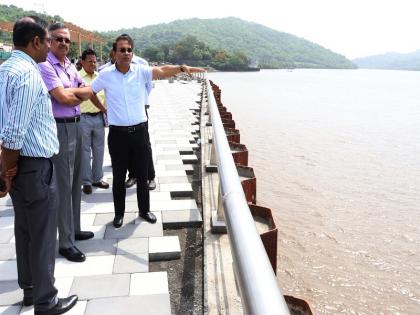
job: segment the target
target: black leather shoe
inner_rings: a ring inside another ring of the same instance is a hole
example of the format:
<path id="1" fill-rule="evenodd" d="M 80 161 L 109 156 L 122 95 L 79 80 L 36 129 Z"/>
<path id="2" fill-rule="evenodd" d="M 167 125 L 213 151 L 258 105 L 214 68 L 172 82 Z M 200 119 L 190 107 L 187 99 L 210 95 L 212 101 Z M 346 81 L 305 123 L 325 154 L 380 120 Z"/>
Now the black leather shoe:
<path id="1" fill-rule="evenodd" d="M 79 250 L 74 246 L 73 247 L 67 248 L 59 248 L 59 254 L 66 258 L 68 260 L 74 262 L 82 262 L 86 260 L 86 256 Z"/>
<path id="2" fill-rule="evenodd" d="M 86 240 L 90 239 L 94 237 L 94 233 L 90 231 L 81 231 L 75 234 L 75 240 L 82 241 L 82 240 Z"/>
<path id="3" fill-rule="evenodd" d="M 129 188 L 135 185 L 136 183 L 136 178 L 129 178 L 126 182 L 126 188 Z"/>
<path id="4" fill-rule="evenodd" d="M 115 228 L 120 228 L 122 226 L 123 222 L 123 216 L 117 216 L 117 215 L 114 217 L 113 224 Z"/>
<path id="5" fill-rule="evenodd" d="M 39 311 L 35 310 L 34 315 L 56 315 L 65 313 L 71 309 L 77 303 L 78 297 L 77 295 L 73 295 L 66 298 L 59 298 L 57 304 L 52 308 L 46 311 Z"/>
<path id="6" fill-rule="evenodd" d="M 94 183 L 92 183 L 92 186 L 104 189 L 108 189 L 109 188 L 109 184 L 106 182 L 102 180 L 101 181 Z"/>
<path id="7" fill-rule="evenodd" d="M 92 186 L 90 185 L 83 185 L 83 187 L 82 191 L 86 194 L 92 194 Z"/>
<path id="8" fill-rule="evenodd" d="M 157 220 L 155 215 L 151 212 L 150 211 L 144 214 L 139 214 L 139 217 L 143 218 L 145 220 L 150 223 L 156 223 Z"/>

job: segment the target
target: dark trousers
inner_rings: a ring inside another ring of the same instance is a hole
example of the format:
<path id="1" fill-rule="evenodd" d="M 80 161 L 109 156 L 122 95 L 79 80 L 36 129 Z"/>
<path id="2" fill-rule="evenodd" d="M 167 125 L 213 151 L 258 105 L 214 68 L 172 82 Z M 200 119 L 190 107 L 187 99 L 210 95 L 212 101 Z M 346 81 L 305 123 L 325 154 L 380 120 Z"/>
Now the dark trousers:
<path id="1" fill-rule="evenodd" d="M 55 185 L 55 177 L 53 165 L 49 159 L 20 157 L 18 163 L 18 172 L 13 181 L 10 193 L 14 208 L 15 216 L 15 240 L 18 276 L 18 284 L 27 296 L 33 296 L 35 310 L 41 311 L 51 309 L 57 302 L 57 291 L 54 285 L 54 276 L 57 226 L 57 193 Z"/>
<path id="2" fill-rule="evenodd" d="M 113 188 L 114 207 L 115 215 L 124 215 L 125 211 L 125 200 L 126 194 L 125 179 L 130 159 L 133 161 L 134 173 L 137 180 L 137 199 L 139 212 L 143 214 L 150 211 L 150 197 L 147 183 L 148 163 L 148 157 L 147 130 L 145 124 L 134 132 L 130 132 L 122 127 L 116 127 L 110 126 L 108 137 L 108 145 L 111 158 L 113 174 Z"/>
<path id="3" fill-rule="evenodd" d="M 148 148 L 148 154 L 149 158 L 148 163 L 148 172 L 147 179 L 152 181 L 155 177 L 155 172 L 153 160 L 152 149 L 150 141 L 150 138 L 148 130 L 148 120 L 146 123 L 146 132 Z M 129 160 L 128 171 L 128 178 L 134 178 L 135 176 L 135 169 L 134 171 L 135 161 L 132 159 Z M 148 118 L 148 112 L 146 108 L 146 114 Z"/>

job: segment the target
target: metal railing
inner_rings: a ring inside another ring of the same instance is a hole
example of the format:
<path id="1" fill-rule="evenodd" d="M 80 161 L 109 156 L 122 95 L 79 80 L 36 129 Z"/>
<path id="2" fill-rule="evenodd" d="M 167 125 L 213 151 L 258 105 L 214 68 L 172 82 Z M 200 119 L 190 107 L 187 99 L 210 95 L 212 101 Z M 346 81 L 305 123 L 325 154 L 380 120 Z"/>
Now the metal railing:
<path id="1" fill-rule="evenodd" d="M 212 90 L 209 82 L 206 78 L 208 104 L 213 130 L 213 142 L 217 159 L 217 167 L 219 174 L 220 184 L 225 214 L 225 219 L 233 260 L 235 274 L 241 297 L 244 313 L 248 315 L 267 315 L 271 314 L 282 315 L 290 315 L 290 313 L 263 245 L 260 236 L 257 231 L 254 220 L 250 212 L 230 149 Z"/>

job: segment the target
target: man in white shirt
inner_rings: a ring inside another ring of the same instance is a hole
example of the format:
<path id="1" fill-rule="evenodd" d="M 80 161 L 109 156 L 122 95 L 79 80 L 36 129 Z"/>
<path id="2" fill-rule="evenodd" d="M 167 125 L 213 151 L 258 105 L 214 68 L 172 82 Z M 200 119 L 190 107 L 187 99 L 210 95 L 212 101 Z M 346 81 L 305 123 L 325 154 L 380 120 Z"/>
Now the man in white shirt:
<path id="1" fill-rule="evenodd" d="M 204 69 L 182 65 L 167 65 L 159 67 L 149 67 L 141 65 L 132 64 L 133 50 L 133 41 L 129 35 L 123 34 L 115 39 L 115 48 L 116 61 L 115 65 L 103 69 L 92 83 L 91 88 L 95 94 L 105 89 L 109 126 L 108 145 L 112 163 L 113 173 L 113 191 L 115 216 L 113 222 L 116 228 L 121 227 L 125 211 L 125 197 L 126 193 L 125 178 L 130 156 L 135 162 L 135 170 L 137 181 L 137 198 L 140 217 L 151 223 L 156 223 L 156 217 L 150 211 L 150 199 L 147 181 L 148 146 L 146 134 L 146 126 L 147 118 L 144 104 L 148 95 L 147 86 L 152 84 L 152 80 L 173 76 L 182 72 L 190 74 L 196 72 L 204 72 Z"/>

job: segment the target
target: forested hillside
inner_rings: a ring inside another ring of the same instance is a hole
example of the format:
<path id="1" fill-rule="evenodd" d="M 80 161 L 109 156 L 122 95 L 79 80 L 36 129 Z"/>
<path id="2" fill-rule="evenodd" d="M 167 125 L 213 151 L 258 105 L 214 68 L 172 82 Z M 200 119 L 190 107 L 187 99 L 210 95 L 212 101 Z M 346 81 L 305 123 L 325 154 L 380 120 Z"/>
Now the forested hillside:
<path id="1" fill-rule="evenodd" d="M 224 70 L 244 70 L 249 66 L 265 68 L 354 68 L 355 66 L 352 62 L 344 57 L 314 43 L 287 33 L 277 31 L 256 23 L 245 21 L 238 18 L 229 17 L 218 19 L 196 19 L 180 20 L 165 24 L 154 25 L 141 28 L 123 29 L 99 34 L 106 38 L 107 42 L 104 47 L 105 56 L 111 47 L 113 39 L 122 33 L 127 33 L 133 37 L 136 44 L 135 51 L 153 61 L 162 62 L 190 62 L 200 65 L 209 65 Z M 13 22 L 23 15 L 38 15 L 49 21 L 64 21 L 60 16 L 50 16 L 31 11 L 26 11 L 15 6 L 0 5 L 0 22 L 6 21 Z M 0 32 L 0 41 L 10 40 L 10 33 Z M 72 53 L 76 51 L 72 48 Z"/>
<path id="2" fill-rule="evenodd" d="M 122 33 L 128 33 L 135 39 L 137 47 L 141 50 L 166 44 L 174 44 L 186 36 L 192 36 L 214 49 L 222 49 L 232 52 L 241 52 L 262 67 L 269 68 L 354 68 L 353 63 L 344 57 L 307 40 L 285 33 L 277 31 L 256 23 L 244 21 L 237 18 L 230 17 L 219 19 L 192 19 L 175 21 L 170 23 L 147 26 L 142 28 L 124 29 L 113 32 L 103 33 L 107 36 L 114 37 Z"/>
<path id="3" fill-rule="evenodd" d="M 357 66 L 361 68 L 376 69 L 381 69 L 404 70 L 420 70 L 420 50 L 410 53 L 405 54 L 397 53 L 389 53 L 378 55 L 355 59 L 354 62 Z"/>

